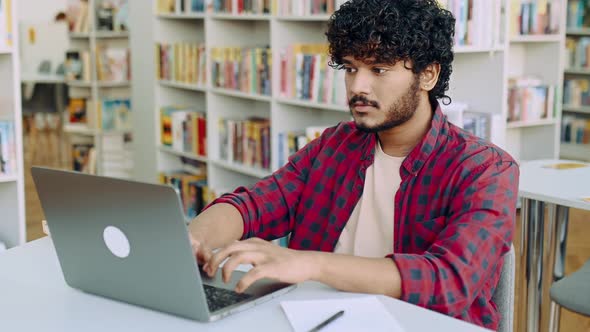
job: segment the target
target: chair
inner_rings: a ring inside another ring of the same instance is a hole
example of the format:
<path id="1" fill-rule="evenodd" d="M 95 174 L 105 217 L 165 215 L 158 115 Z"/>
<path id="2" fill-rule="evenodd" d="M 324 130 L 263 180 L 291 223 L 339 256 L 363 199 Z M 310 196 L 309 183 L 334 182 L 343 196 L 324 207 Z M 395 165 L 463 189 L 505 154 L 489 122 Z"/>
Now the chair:
<path id="1" fill-rule="evenodd" d="M 588 260 L 583 267 L 570 275 L 565 277 L 558 281 L 554 282 L 550 289 L 551 307 L 552 312 L 558 313 L 560 306 L 572 311 L 590 317 L 590 260 Z M 552 314 L 550 318 L 550 331 L 555 332 L 559 330 L 559 314 Z"/>
<path id="2" fill-rule="evenodd" d="M 515 257 L 514 246 L 512 245 L 509 251 L 504 255 L 503 260 L 504 260 L 500 278 L 496 289 L 492 297 L 492 299 L 497 306 L 501 315 L 501 319 L 498 326 L 498 332 L 513 332 L 514 308 L 514 298 L 515 276 Z"/>

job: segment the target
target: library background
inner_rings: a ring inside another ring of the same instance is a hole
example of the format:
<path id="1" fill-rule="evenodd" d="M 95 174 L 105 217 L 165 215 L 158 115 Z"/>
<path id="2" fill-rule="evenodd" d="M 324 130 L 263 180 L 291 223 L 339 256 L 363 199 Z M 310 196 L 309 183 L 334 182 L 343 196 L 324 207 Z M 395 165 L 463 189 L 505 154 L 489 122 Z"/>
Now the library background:
<path id="1" fill-rule="evenodd" d="M 285 164 L 289 156 L 322 133 L 325 128 L 350 119 L 345 93 L 343 73 L 327 66 L 326 21 L 344 0 L 2 0 L 0 9 L 0 252 L 45 236 L 41 222 L 44 218 L 30 174 L 31 165 L 55 167 L 94 174 L 168 184 L 178 189 L 187 217 L 194 217 L 208 202 L 238 186 L 252 184 Z M 443 109 L 453 123 L 504 148 L 519 162 L 540 159 L 565 159 L 590 163 L 590 5 L 584 0 L 438 0 L 456 15 L 455 56 L 449 94 L 454 101 Z M 578 270 L 590 256 L 590 213 L 571 209 L 565 274 Z M 590 319 L 562 308 L 561 325 L 562 331 L 590 331 Z M 516 292 L 515 332 L 525 318 Z M 514 241 L 518 256 L 519 231 Z"/>

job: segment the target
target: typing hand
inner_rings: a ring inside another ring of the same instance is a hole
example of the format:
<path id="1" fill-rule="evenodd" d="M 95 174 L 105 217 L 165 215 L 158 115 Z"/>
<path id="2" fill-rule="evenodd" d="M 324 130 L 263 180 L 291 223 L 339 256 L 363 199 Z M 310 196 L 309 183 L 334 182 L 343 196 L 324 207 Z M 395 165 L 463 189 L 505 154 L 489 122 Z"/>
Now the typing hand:
<path id="1" fill-rule="evenodd" d="M 195 238 L 194 238 L 192 234 L 189 234 L 189 237 L 191 244 L 193 252 L 199 264 L 206 264 L 210 260 L 212 256 L 212 252 L 210 248 L 208 247 L 200 241 Z"/>
<path id="2" fill-rule="evenodd" d="M 254 238 L 243 241 L 238 241 L 221 250 L 214 254 L 210 260 L 204 265 L 203 269 L 210 277 L 214 276 L 221 262 L 228 258 L 222 269 L 222 274 L 224 282 L 229 282 L 233 271 L 239 264 L 250 264 L 254 267 L 248 272 L 244 276 L 238 283 L 235 290 L 237 292 L 243 292 L 253 283 L 259 279 L 266 278 L 288 283 L 297 283 L 302 282 L 311 278 L 313 271 L 311 254 L 304 251 L 298 251 L 286 248 L 280 247 L 269 242 L 258 238 Z"/>

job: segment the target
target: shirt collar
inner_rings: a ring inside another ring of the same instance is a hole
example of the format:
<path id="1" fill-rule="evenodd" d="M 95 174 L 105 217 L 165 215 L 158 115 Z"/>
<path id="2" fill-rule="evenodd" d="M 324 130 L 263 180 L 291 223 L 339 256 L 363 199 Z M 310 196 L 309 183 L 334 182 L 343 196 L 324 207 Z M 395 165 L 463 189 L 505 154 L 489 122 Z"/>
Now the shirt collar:
<path id="1" fill-rule="evenodd" d="M 434 150 L 437 144 L 441 144 L 439 137 L 440 136 L 446 122 L 445 117 L 438 102 L 433 106 L 434 110 L 430 128 L 419 144 L 411 151 L 402 164 L 402 168 L 408 173 L 416 176 L 422 167 L 423 167 L 430 155 Z M 374 156 L 377 139 L 376 140 L 377 134 L 369 134 L 365 143 L 362 159 L 370 164 L 374 163 Z"/>
<path id="2" fill-rule="evenodd" d="M 445 117 L 437 101 L 433 106 L 434 110 L 430 128 L 422 140 L 410 153 L 406 158 L 402 166 L 406 171 L 415 176 L 417 175 L 420 170 L 425 164 L 431 154 L 434 150 L 437 144 L 441 144 L 441 140 L 439 138 L 446 122 Z"/>

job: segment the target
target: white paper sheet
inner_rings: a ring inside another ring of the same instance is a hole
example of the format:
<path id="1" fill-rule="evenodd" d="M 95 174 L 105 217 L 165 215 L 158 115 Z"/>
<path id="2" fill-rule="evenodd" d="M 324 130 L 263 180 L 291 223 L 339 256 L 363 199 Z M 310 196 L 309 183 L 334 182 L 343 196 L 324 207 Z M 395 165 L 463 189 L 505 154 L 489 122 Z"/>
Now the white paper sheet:
<path id="1" fill-rule="evenodd" d="M 287 301 L 281 302 L 282 308 L 295 332 L 307 332 L 339 311 L 344 309 L 344 314 L 322 329 L 321 332 L 340 331 L 376 331 L 403 332 L 403 330 L 395 318 L 389 313 L 381 302 L 375 296 L 367 296 L 344 299 Z"/>

